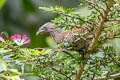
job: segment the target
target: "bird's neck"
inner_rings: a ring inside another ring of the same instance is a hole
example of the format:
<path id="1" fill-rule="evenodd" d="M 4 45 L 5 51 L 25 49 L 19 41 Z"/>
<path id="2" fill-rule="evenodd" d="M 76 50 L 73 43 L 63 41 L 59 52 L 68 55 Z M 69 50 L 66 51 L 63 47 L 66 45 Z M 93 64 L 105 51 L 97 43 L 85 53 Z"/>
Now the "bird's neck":
<path id="1" fill-rule="evenodd" d="M 62 33 L 62 30 L 58 29 L 60 28 L 55 28 L 54 30 L 49 33 L 54 37 L 57 35 L 55 34 L 59 34 Z"/>
<path id="2" fill-rule="evenodd" d="M 57 35 L 60 35 L 62 32 L 62 30 L 58 28 L 56 28 L 51 32 L 50 33 L 51 35 L 54 39 L 57 44 L 60 42 L 58 41 L 62 39 L 59 38 L 61 37 Z"/>

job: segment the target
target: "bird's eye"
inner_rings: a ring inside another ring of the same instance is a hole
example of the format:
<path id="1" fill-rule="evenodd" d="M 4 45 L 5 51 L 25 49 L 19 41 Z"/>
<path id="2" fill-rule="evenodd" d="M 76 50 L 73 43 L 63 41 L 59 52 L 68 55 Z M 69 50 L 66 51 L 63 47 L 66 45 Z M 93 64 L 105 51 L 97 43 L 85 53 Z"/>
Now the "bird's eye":
<path id="1" fill-rule="evenodd" d="M 41 30 L 47 30 L 47 28 L 46 27 L 42 27 Z"/>
<path id="2" fill-rule="evenodd" d="M 47 30 L 46 26 L 45 28 L 44 26 L 44 30 Z"/>

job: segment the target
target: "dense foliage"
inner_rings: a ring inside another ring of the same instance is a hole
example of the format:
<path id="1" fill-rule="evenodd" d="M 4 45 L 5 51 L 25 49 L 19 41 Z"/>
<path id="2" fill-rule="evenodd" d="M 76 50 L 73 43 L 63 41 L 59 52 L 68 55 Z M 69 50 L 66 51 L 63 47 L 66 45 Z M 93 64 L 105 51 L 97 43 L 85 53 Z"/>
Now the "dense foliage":
<path id="1" fill-rule="evenodd" d="M 69 30 L 79 25 L 91 32 L 94 35 L 91 40 L 88 36 L 80 36 L 82 37 L 86 40 L 90 39 L 91 43 L 87 46 L 87 50 L 84 54 L 85 57 L 83 57 L 83 51 L 74 51 L 67 49 L 70 47 L 74 47 L 74 46 L 66 44 L 60 44 L 60 46 L 56 49 L 48 49 L 36 48 L 32 49 L 28 48 L 23 48 L 22 45 L 19 45 L 15 42 L 8 39 L 4 40 L 1 40 L 5 39 L 1 34 L 0 45 L 0 74 L 0 78 L 4 80 L 30 80 L 25 77 L 25 75 L 28 76 L 35 76 L 40 80 L 94 80 L 118 78 L 120 75 L 120 58 L 119 53 L 117 53 L 115 48 L 110 45 L 109 46 L 108 40 L 110 39 L 119 38 L 120 36 L 120 30 L 119 32 L 120 26 L 120 12 L 119 14 L 120 6 L 120 1 L 118 0 L 117 1 L 113 0 L 97 0 L 91 1 L 84 1 L 79 5 L 87 5 L 88 9 L 91 10 L 91 14 L 88 16 L 81 16 L 75 12 L 77 10 L 75 9 L 67 9 L 62 7 L 58 7 L 58 6 L 48 8 L 44 7 L 40 7 L 40 10 L 41 9 L 55 13 L 60 14 L 61 16 L 52 20 L 56 25 L 58 27 L 67 30 Z M 61 47 L 63 48 L 64 46 L 65 51 L 59 51 Z M 29 70 L 27 69 L 29 66 Z"/>

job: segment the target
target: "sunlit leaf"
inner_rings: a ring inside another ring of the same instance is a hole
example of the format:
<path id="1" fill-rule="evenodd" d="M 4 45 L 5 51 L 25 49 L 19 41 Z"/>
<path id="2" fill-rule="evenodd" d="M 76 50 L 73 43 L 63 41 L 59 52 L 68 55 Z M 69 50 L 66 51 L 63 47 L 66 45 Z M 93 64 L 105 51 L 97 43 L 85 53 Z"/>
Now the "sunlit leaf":
<path id="1" fill-rule="evenodd" d="M 0 0 L 0 9 L 3 7 L 6 1 L 7 0 Z"/>
<path id="2" fill-rule="evenodd" d="M 104 29 L 107 31 L 111 31 L 115 30 L 116 31 L 120 30 L 120 24 L 119 24 L 112 26 Z"/>
<path id="3" fill-rule="evenodd" d="M 5 71 L 7 71 L 7 67 L 5 63 L 1 60 L 0 61 L 0 72 Z"/>
<path id="4" fill-rule="evenodd" d="M 0 48 L 0 53 L 6 53 L 11 51 L 11 49 L 5 50 L 4 48 Z"/>

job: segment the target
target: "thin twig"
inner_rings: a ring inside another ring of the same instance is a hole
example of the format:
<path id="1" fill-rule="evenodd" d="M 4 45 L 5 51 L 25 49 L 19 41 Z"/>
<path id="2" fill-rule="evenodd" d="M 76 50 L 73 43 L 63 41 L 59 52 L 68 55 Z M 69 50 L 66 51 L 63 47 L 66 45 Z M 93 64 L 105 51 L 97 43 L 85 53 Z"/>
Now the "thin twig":
<path id="1" fill-rule="evenodd" d="M 98 41 L 99 42 L 100 42 L 113 39 L 116 38 L 120 38 L 120 36 L 116 36 L 112 37 L 107 37 L 103 39 Z"/>
<path id="2" fill-rule="evenodd" d="M 65 50 L 61 51 L 69 55 L 71 58 L 76 59 L 71 53 L 64 49 Z"/>
<path id="3" fill-rule="evenodd" d="M 120 67 L 120 63 L 117 61 L 115 59 L 112 55 L 108 54 L 108 55 L 112 60 L 115 64 L 116 62 L 116 65 Z"/>
<path id="4" fill-rule="evenodd" d="M 80 20 L 87 23 L 91 25 L 97 25 L 97 23 L 85 20 L 84 20 L 81 18 L 80 17 L 67 14 L 66 14 L 63 12 L 56 12 L 56 10 L 50 10 L 51 12 L 56 13 L 69 17 Z"/>
<path id="5" fill-rule="evenodd" d="M 120 21 L 120 19 L 109 19 L 106 21 Z"/>
<path id="6" fill-rule="evenodd" d="M 92 80 L 94 80 L 96 73 L 95 71 L 92 78 Z"/>
<path id="7" fill-rule="evenodd" d="M 8 77 L 4 76 L 0 76 L 0 78 L 2 78 L 4 80 L 10 80 Z"/>
<path id="8" fill-rule="evenodd" d="M 103 15 L 100 10 L 101 9 L 104 11 L 104 9 L 100 7 L 100 6 L 89 1 L 86 1 L 87 4 L 91 6 L 98 12 L 99 12 L 102 17 L 103 17 Z M 96 9 L 99 8 L 100 8 L 100 9 Z"/>
<path id="9" fill-rule="evenodd" d="M 120 77 L 120 73 L 116 73 L 116 74 L 109 75 L 109 77 L 107 76 L 108 77 L 104 76 L 101 77 L 97 77 L 93 80 L 107 80 L 105 79 L 109 80 L 107 79 L 112 79 Z"/>
<path id="10" fill-rule="evenodd" d="M 70 80 L 73 80 L 71 78 L 64 73 L 52 67 L 51 69 L 54 71 L 55 71 L 64 76 Z"/>
<path id="11" fill-rule="evenodd" d="M 31 59 L 29 58 L 27 59 L 19 62 L 22 63 L 34 61 L 37 61 L 39 59 L 37 58 L 33 58 Z"/>

